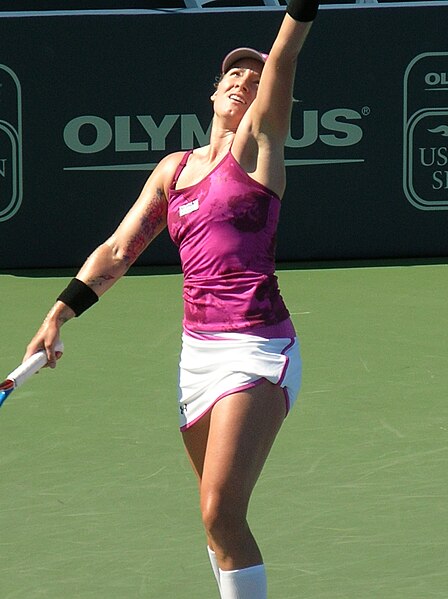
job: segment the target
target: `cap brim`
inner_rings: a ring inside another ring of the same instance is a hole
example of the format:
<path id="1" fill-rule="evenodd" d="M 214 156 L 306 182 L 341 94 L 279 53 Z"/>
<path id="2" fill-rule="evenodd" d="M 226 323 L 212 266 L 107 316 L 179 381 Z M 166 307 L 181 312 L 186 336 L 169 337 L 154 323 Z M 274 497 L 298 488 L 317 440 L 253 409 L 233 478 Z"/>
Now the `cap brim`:
<path id="1" fill-rule="evenodd" d="M 222 63 L 222 73 L 226 73 L 233 64 L 239 60 L 246 58 L 249 58 L 257 60 L 263 63 L 265 63 L 269 55 L 258 51 L 252 48 L 246 47 L 241 47 L 234 50 L 227 54 Z"/>

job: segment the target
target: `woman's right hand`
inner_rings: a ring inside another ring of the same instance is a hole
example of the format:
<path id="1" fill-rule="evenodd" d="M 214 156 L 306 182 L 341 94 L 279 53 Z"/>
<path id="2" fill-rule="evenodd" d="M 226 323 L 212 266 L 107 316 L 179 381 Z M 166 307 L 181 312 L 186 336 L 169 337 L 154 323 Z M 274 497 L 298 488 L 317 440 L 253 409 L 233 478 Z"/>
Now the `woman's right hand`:
<path id="1" fill-rule="evenodd" d="M 74 316 L 74 312 L 62 302 L 58 301 L 49 313 L 35 335 L 27 346 L 23 361 L 24 361 L 34 354 L 41 350 L 45 351 L 47 355 L 47 363 L 46 367 L 55 368 L 57 360 L 62 356 L 62 352 L 56 350 L 56 346 L 60 340 L 60 328 L 65 322 Z"/>

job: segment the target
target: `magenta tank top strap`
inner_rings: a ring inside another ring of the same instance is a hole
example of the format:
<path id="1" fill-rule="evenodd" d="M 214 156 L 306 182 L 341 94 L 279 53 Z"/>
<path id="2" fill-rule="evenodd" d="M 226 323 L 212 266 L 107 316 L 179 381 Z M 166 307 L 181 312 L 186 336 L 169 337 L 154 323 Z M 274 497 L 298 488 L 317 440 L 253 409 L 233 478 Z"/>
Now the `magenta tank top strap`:
<path id="1" fill-rule="evenodd" d="M 184 154 L 175 172 L 171 185 L 171 189 L 174 189 L 177 183 L 179 177 L 187 162 L 189 157 L 192 153 L 194 149 L 191 149 Z"/>

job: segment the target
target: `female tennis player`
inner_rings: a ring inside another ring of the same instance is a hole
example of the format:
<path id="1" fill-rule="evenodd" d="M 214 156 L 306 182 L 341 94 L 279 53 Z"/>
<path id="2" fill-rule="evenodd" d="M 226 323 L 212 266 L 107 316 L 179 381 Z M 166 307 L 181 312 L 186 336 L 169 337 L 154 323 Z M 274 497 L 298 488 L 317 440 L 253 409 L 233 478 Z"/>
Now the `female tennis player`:
<path id="1" fill-rule="evenodd" d="M 112 236 L 95 250 L 56 302 L 27 348 L 26 357 L 45 348 L 51 368 L 56 365 L 56 348 L 62 324 L 85 311 L 126 272 L 146 247 L 167 226 L 172 240 L 178 245 L 184 276 L 184 311 L 179 392 L 180 426 L 188 455 L 199 482 L 201 511 L 207 538 L 209 556 L 222 599 L 263 599 L 267 597 L 266 573 L 261 553 L 246 519 L 250 497 L 279 429 L 300 388 L 301 368 L 298 340 L 281 295 L 274 272 L 275 239 L 281 200 L 285 189 L 284 145 L 289 126 L 296 61 L 318 9 L 318 0 L 291 0 L 269 55 L 250 48 L 236 48 L 224 58 L 221 77 L 211 98 L 214 110 L 210 144 L 185 153 L 173 153 L 164 158 L 149 177 L 138 199 Z"/>

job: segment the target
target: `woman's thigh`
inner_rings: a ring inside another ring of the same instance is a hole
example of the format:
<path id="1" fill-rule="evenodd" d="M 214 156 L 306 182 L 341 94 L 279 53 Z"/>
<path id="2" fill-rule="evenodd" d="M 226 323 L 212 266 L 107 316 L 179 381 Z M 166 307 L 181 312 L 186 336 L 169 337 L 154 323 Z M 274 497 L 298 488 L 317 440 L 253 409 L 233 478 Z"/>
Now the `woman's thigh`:
<path id="1" fill-rule="evenodd" d="M 183 433 L 184 442 L 191 462 L 200 482 L 201 495 L 218 494 L 240 499 L 243 505 L 248 502 L 253 488 L 261 472 L 272 445 L 286 415 L 284 391 L 278 386 L 264 380 L 260 384 L 247 390 L 226 396 L 214 405 L 213 409 L 194 425 Z"/>

